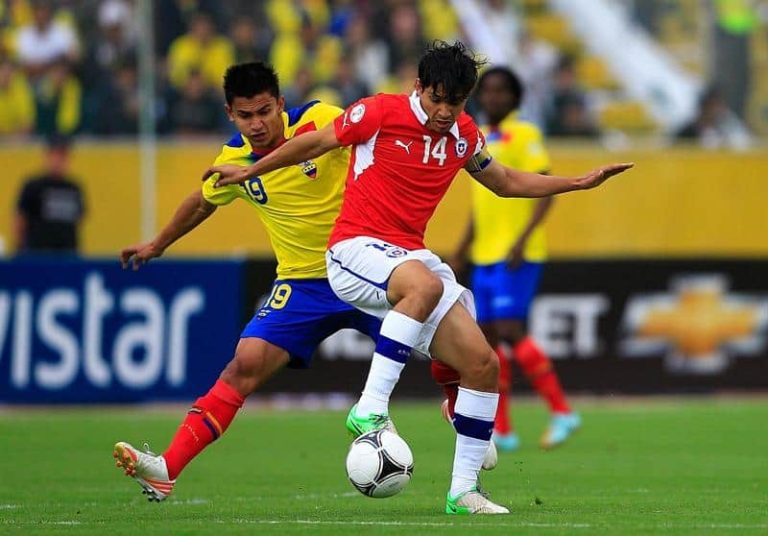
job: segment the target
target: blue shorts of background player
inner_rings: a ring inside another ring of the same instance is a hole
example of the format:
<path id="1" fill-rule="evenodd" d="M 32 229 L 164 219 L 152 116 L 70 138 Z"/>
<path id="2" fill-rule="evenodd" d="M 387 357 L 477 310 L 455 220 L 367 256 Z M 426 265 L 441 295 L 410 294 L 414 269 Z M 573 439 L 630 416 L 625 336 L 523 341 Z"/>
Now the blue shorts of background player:
<path id="1" fill-rule="evenodd" d="M 510 268 L 506 261 L 493 264 L 476 266 L 472 272 L 471 285 L 474 294 L 477 313 L 477 321 L 481 324 L 501 320 L 525 320 L 536 292 L 543 267 L 543 263 L 524 262 L 516 268 Z"/>
<path id="2" fill-rule="evenodd" d="M 344 328 L 356 329 L 376 340 L 381 326 L 381 320 L 358 310 L 339 299 L 331 289 L 327 279 L 275 280 L 270 295 L 264 304 L 256 313 L 241 334 L 241 338 L 252 337 L 260 338 L 287 351 L 290 355 L 289 368 L 308 368 L 313 354 L 319 344 L 327 337 Z"/>

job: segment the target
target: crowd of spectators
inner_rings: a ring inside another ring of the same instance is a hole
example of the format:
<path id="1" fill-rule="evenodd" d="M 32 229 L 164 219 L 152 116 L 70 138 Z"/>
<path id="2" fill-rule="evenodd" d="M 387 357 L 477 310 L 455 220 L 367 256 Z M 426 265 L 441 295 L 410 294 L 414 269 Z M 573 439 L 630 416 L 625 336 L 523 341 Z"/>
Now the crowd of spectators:
<path id="1" fill-rule="evenodd" d="M 224 71 L 232 63 L 261 59 L 270 62 L 279 73 L 288 108 L 316 97 L 341 107 L 375 92 L 410 92 L 416 73 L 416 63 L 426 45 L 434 39 L 472 41 L 472 32 L 464 32 L 451 0 L 159 0 L 150 2 L 153 20 L 156 93 L 152 111 L 159 134 L 182 136 L 208 135 L 231 130 L 222 111 L 221 79 Z M 42 136 L 84 134 L 100 137 L 137 135 L 140 121 L 138 46 L 142 35 L 137 0 L 0 0 L 0 136 Z M 518 0 L 470 0 L 482 8 L 484 27 L 478 31 L 492 37 L 495 46 L 522 78 L 527 89 L 520 115 L 540 126 L 549 136 L 592 137 L 601 135 L 590 94 L 580 84 L 574 59 L 528 33 Z M 715 20 L 727 30 L 720 31 L 743 49 L 744 36 L 755 24 L 735 9 L 747 0 L 716 0 L 723 16 Z M 728 83 L 713 82 L 731 110 L 743 121 L 744 91 L 731 91 L 741 78 L 728 71 Z M 651 26 L 658 13 L 650 9 L 661 2 L 635 2 L 637 23 Z M 733 67 L 733 60 L 720 62 Z"/>
<path id="2" fill-rule="evenodd" d="M 373 92 L 410 92 L 416 73 L 416 62 L 429 41 L 466 38 L 449 0 L 162 0 L 152 2 L 156 67 L 156 93 L 154 111 L 158 133 L 182 136 L 208 135 L 230 130 L 222 110 L 221 77 L 227 65 L 262 58 L 276 67 L 289 108 L 316 97 L 343 107 Z M 142 33 L 136 0 L 0 0 L 0 136 L 41 136 L 83 134 L 100 137 L 136 135 L 140 120 L 138 46 Z M 555 135 L 592 136 L 596 131 L 583 95 L 573 78 L 572 64 L 549 46 L 527 34 L 518 13 L 504 0 L 480 0 L 489 14 L 489 23 L 509 25 L 507 48 L 530 89 L 522 113 Z"/>

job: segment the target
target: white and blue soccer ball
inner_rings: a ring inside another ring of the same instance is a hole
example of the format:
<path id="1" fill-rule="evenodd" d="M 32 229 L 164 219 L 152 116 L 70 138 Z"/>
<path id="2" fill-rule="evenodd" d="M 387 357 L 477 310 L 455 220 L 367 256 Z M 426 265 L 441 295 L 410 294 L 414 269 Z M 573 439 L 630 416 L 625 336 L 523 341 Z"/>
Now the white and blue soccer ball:
<path id="1" fill-rule="evenodd" d="M 413 455 L 407 443 L 399 435 L 387 430 L 376 430 L 359 436 L 351 445 L 346 459 L 347 476 L 354 487 L 364 495 L 375 498 L 383 498 L 392 496 L 402 491 L 410 481 L 413 473 Z"/>

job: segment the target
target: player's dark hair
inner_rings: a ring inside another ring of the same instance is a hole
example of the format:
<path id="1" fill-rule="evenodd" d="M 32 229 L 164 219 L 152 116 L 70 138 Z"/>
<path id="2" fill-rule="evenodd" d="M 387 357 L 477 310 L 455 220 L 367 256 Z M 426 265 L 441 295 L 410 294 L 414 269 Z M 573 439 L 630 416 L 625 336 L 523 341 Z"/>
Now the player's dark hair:
<path id="1" fill-rule="evenodd" d="M 468 98 L 477 80 L 478 69 L 485 64 L 484 60 L 478 58 L 461 43 L 457 41 L 452 44 L 442 41 L 434 41 L 420 61 L 418 67 L 418 75 L 423 88 L 439 89 L 450 104 L 457 104 Z"/>
<path id="2" fill-rule="evenodd" d="M 477 88 L 478 93 L 483 90 L 484 84 L 489 77 L 494 76 L 500 76 L 504 81 L 509 92 L 513 96 L 512 111 L 517 110 L 521 103 L 525 92 L 524 87 L 519 77 L 509 68 L 498 66 L 490 68 L 483 72 L 478 81 Z"/>
<path id="3" fill-rule="evenodd" d="M 237 64 L 229 67 L 225 73 L 223 87 L 227 104 L 231 105 L 235 97 L 249 98 L 261 93 L 267 92 L 276 98 L 280 96 L 279 82 L 277 74 L 271 66 L 261 61 Z"/>

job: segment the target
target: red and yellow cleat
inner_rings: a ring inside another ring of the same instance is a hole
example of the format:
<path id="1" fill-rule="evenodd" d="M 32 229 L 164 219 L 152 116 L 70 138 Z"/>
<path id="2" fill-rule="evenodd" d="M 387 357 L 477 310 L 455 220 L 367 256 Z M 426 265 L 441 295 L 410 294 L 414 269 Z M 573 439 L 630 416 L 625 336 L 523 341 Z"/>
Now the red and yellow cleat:
<path id="1" fill-rule="evenodd" d="M 119 442 L 114 445 L 113 456 L 116 460 L 116 466 L 123 469 L 125 475 L 131 477 L 138 482 L 143 489 L 142 493 L 148 496 L 148 500 L 159 502 L 165 500 L 172 492 L 176 480 L 169 480 L 166 463 L 163 457 L 149 451 L 145 443 L 145 450 L 140 450 L 125 442 Z"/>

